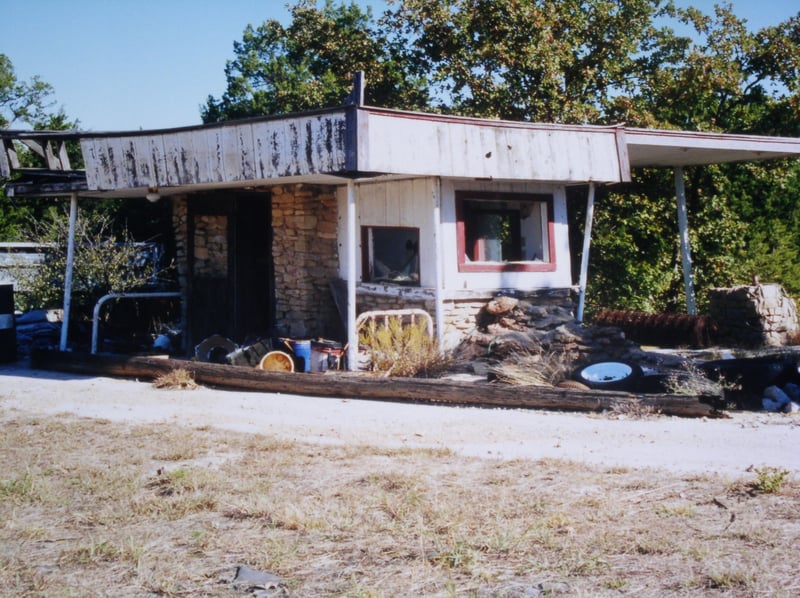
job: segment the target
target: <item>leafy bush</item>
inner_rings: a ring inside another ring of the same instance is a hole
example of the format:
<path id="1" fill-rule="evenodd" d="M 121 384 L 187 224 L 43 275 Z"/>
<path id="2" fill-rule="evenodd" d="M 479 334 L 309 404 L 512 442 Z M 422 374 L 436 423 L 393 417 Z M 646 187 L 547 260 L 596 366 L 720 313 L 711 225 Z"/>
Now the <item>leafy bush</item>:
<path id="1" fill-rule="evenodd" d="M 359 345 L 367 350 L 371 371 L 385 372 L 386 376 L 409 377 L 437 377 L 450 366 L 452 359 L 450 355 L 441 351 L 437 340 L 428 334 L 426 323 L 422 320 L 405 326 L 401 317 L 394 316 L 387 319 L 385 325 L 379 326 L 373 319 L 363 327 L 359 335 Z"/>
<path id="2" fill-rule="evenodd" d="M 115 235 L 112 231 L 112 220 L 110 216 L 95 212 L 87 212 L 80 215 L 76 222 L 71 307 L 76 316 L 89 317 L 97 300 L 109 293 L 131 292 L 149 285 L 164 273 L 154 261 L 141 259 L 140 251 L 126 232 Z M 44 219 L 32 222 L 26 234 L 26 240 L 47 247 L 43 263 L 36 269 L 14 272 L 20 289 L 16 296 L 17 307 L 23 311 L 60 306 L 64 292 L 68 245 L 69 219 L 65 214 L 55 213 Z"/>
<path id="3" fill-rule="evenodd" d="M 782 468 L 766 466 L 759 468 L 753 468 L 758 478 L 752 485 L 754 489 L 760 492 L 768 494 L 778 493 L 788 479 L 790 472 Z"/>

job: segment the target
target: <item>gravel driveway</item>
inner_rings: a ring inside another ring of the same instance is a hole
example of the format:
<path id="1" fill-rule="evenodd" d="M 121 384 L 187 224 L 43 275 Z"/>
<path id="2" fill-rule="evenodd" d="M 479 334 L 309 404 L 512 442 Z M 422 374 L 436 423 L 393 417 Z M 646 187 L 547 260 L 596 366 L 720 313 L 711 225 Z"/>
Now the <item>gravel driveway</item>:
<path id="1" fill-rule="evenodd" d="M 395 447 L 444 447 L 460 454 L 495 459 L 530 459 L 555 458 L 611 467 L 658 468 L 680 473 L 718 473 L 734 477 L 744 476 L 750 467 L 773 466 L 800 474 L 800 416 L 762 413 L 733 413 L 730 419 L 691 419 L 657 416 L 640 419 L 610 415 L 594 415 L 511 409 L 498 409 L 406 404 L 391 402 L 219 390 L 204 388 L 193 390 L 158 390 L 148 383 L 30 369 L 21 364 L 0 366 L 0 421 L 23 415 L 70 413 L 78 416 L 136 423 L 167 422 L 190 427 L 210 426 L 323 444 L 356 444 Z"/>

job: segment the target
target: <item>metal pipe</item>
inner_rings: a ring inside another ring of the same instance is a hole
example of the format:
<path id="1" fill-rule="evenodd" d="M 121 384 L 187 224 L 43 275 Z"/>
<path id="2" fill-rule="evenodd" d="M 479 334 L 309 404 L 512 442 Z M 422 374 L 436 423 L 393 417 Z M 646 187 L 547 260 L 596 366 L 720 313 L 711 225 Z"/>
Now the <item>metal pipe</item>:
<path id="1" fill-rule="evenodd" d="M 98 341 L 99 319 L 100 310 L 105 302 L 111 299 L 131 299 L 156 298 L 181 297 L 181 292 L 153 292 L 143 293 L 110 293 L 105 295 L 98 300 L 93 311 L 92 329 L 91 350 L 91 354 L 96 354 Z"/>
<path id="2" fill-rule="evenodd" d="M 443 344 L 444 336 L 444 316 L 443 293 L 444 284 L 443 263 L 443 248 L 441 214 L 441 179 L 437 177 L 437 184 L 434 191 L 435 195 L 434 200 L 434 223 L 435 267 L 435 327 L 436 337 L 440 352 L 444 350 Z"/>
<path id="3" fill-rule="evenodd" d="M 347 288 L 347 362 L 349 371 L 354 371 L 358 369 L 357 359 L 358 355 L 358 331 L 356 327 L 356 281 L 357 277 L 356 268 L 356 203 L 355 184 L 352 180 L 348 180 L 347 189 L 346 234 Z"/>
<path id="4" fill-rule="evenodd" d="M 692 276 L 692 268 L 690 242 L 689 238 L 687 209 L 683 167 L 676 167 L 674 171 L 674 175 L 677 203 L 677 210 L 681 255 L 686 301 L 687 314 L 692 315 L 696 315 L 697 311 Z"/>
<path id="5" fill-rule="evenodd" d="M 77 193 L 72 193 L 70 197 L 70 205 L 69 224 L 66 266 L 64 285 L 64 294 L 62 324 L 60 340 L 60 351 L 66 351 L 68 340 L 68 333 L 70 317 L 72 282 L 73 278 L 74 258 L 75 233 L 78 210 L 78 197 Z"/>
<path id="6" fill-rule="evenodd" d="M 588 278 L 588 269 L 591 235 L 593 223 L 594 202 L 595 198 L 595 187 L 594 183 L 590 183 L 589 188 L 585 221 L 584 235 L 579 284 L 579 301 L 576 315 L 576 319 L 579 323 L 583 323 L 586 290 Z"/>

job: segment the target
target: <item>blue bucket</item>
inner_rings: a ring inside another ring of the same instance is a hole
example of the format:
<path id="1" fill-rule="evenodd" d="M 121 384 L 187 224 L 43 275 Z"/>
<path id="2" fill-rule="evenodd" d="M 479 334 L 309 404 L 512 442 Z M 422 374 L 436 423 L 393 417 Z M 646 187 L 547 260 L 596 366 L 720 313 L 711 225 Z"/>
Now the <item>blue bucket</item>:
<path id="1" fill-rule="evenodd" d="M 295 357 L 296 371 L 305 372 L 311 372 L 311 340 L 290 340 L 289 342 Z"/>

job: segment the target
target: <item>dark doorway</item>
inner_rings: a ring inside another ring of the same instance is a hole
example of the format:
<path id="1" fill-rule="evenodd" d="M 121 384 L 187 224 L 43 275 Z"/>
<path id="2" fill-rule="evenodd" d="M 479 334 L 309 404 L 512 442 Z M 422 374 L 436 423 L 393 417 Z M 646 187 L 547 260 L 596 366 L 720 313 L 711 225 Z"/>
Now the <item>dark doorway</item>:
<path id="1" fill-rule="evenodd" d="M 189 346 L 190 352 L 202 340 L 214 334 L 220 334 L 239 344 L 271 336 L 274 322 L 274 280 L 272 254 L 271 201 L 269 194 L 220 193 L 206 196 L 197 196 L 189 198 L 187 252 L 189 256 Z"/>

